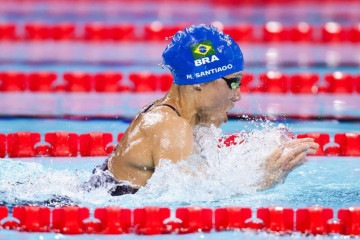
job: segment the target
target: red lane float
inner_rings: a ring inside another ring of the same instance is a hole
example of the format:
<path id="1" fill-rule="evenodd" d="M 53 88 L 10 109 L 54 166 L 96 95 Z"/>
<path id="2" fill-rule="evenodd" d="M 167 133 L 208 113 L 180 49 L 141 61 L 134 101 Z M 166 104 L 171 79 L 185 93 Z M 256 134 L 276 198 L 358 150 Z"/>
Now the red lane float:
<path id="1" fill-rule="evenodd" d="M 290 33 L 290 40 L 294 42 L 313 42 L 314 40 L 313 31 L 314 33 L 314 27 L 309 24 L 309 23 L 304 22 L 300 22 L 294 26 L 290 27 L 289 31 Z"/>
<path id="2" fill-rule="evenodd" d="M 0 230 L 2 229 L 15 230 L 19 230 L 19 226 L 20 224 L 18 219 L 16 219 L 12 218 L 8 219 L 9 215 L 9 211 L 7 207 L 5 206 L 0 206 Z"/>
<path id="3" fill-rule="evenodd" d="M 35 144 L 39 142 L 41 138 L 40 133 L 26 132 L 19 132 L 15 133 L 11 133 L 7 135 L 7 148 L 8 156 L 11 157 L 33 157 L 36 155 L 35 148 Z"/>
<path id="4" fill-rule="evenodd" d="M 0 41 L 17 41 L 18 39 L 28 41 L 50 41 L 48 40 L 62 41 L 66 40 L 77 41 L 103 42 L 110 41 L 143 41 L 147 42 L 156 41 L 161 41 L 168 42 L 177 31 L 182 30 L 190 24 L 185 23 L 175 24 L 167 24 L 160 21 L 156 21 L 139 27 L 131 23 L 120 23 L 110 24 L 103 22 L 89 22 L 79 26 L 72 22 L 63 22 L 52 24 L 41 22 L 29 22 L 24 24 L 23 29 L 18 29 L 19 27 L 14 23 L 0 23 Z M 236 24 L 223 26 L 223 23 L 213 23 L 226 33 L 231 35 L 237 42 L 258 43 L 288 42 L 297 43 L 302 42 L 313 43 L 336 44 L 347 42 L 352 43 L 356 43 L 360 42 L 360 29 L 359 24 L 353 24 L 349 26 L 344 26 L 337 22 L 326 22 L 320 26 L 315 26 L 305 22 L 300 22 L 290 25 L 277 21 L 269 21 L 262 25 L 256 25 L 249 23 Z"/>
<path id="5" fill-rule="evenodd" d="M 26 81 L 26 77 L 25 73 L 19 72 L 10 71 L 6 72 L 0 72 L 0 91 L 9 92 L 14 92 L 25 91 L 25 90 L 27 87 Z"/>
<path id="6" fill-rule="evenodd" d="M 329 208 L 315 207 L 308 207 L 310 208 L 302 209 L 297 209 L 296 212 L 296 230 L 306 234 L 314 234 L 314 235 L 318 234 L 322 235 L 328 233 L 327 228 L 327 224 L 329 220 L 333 218 L 333 210 Z"/>
<path id="7" fill-rule="evenodd" d="M 154 92 L 157 90 L 158 80 L 157 75 L 149 72 L 140 72 L 138 73 L 130 73 L 129 75 L 129 79 L 133 84 L 133 86 L 132 91 L 137 92 Z"/>
<path id="8" fill-rule="evenodd" d="M 288 90 L 288 79 L 287 75 L 283 74 L 284 73 L 270 71 L 264 74 L 260 74 L 259 79 L 262 84 L 260 88 L 262 92 L 273 93 L 286 93 Z"/>
<path id="9" fill-rule="evenodd" d="M 339 23 L 333 22 L 328 22 L 324 24 L 321 29 L 322 37 L 322 41 L 325 42 L 343 42 L 347 40 L 347 38 L 345 30 Z"/>
<path id="10" fill-rule="evenodd" d="M 232 230 L 239 229 L 243 229 L 247 227 L 246 221 L 252 217 L 252 212 L 250 208 L 242 207 L 225 207 L 223 208 L 219 208 L 215 209 L 214 214 L 215 212 L 215 223 L 214 223 L 216 231 Z"/>
<path id="11" fill-rule="evenodd" d="M 24 27 L 25 31 L 25 39 L 28 40 L 36 41 L 37 40 L 50 40 L 51 38 L 51 29 L 50 25 L 47 24 L 42 22 L 28 22 L 30 23 L 26 23 Z"/>
<path id="12" fill-rule="evenodd" d="M 101 231 L 101 224 L 99 220 L 95 219 L 86 219 L 88 220 L 84 220 L 82 226 L 83 233 L 88 234 L 99 234 Z"/>
<path id="13" fill-rule="evenodd" d="M 76 27 L 74 23 L 69 22 L 65 22 L 53 24 L 50 24 L 42 22 L 33 22 L 25 24 L 24 29 L 25 27 L 25 34 L 24 39 L 26 40 L 37 41 L 56 40 L 54 41 L 67 40 L 74 40 L 76 39 L 75 34 L 75 29 Z"/>
<path id="14" fill-rule="evenodd" d="M 343 223 L 341 221 L 337 220 L 329 220 L 327 223 L 327 233 L 330 234 L 344 234 L 343 225 Z"/>
<path id="15" fill-rule="evenodd" d="M 64 132 L 52 132 L 50 133 L 46 133 L 45 136 L 45 141 L 49 143 L 50 143 L 50 156 L 69 157 L 74 157 L 78 155 L 78 145 L 79 139 L 77 134 L 76 133 Z"/>
<path id="16" fill-rule="evenodd" d="M 65 83 L 64 87 L 66 91 L 71 92 L 90 92 L 92 88 L 93 77 L 91 74 L 83 72 L 67 72 L 63 74 L 63 79 Z"/>
<path id="17" fill-rule="evenodd" d="M 229 34 L 235 41 L 244 42 L 252 42 L 255 40 L 254 31 L 254 26 L 251 24 L 239 24 L 231 26 L 228 25 L 224 26 L 223 32 L 226 34 Z"/>
<path id="18" fill-rule="evenodd" d="M 113 141 L 113 137 L 111 133 L 96 132 L 92 132 L 92 133 L 81 134 L 79 137 L 79 148 L 81 156 L 105 156 L 109 154 L 108 150 L 107 149 L 108 145 Z"/>
<path id="19" fill-rule="evenodd" d="M 262 30 L 263 34 L 263 41 L 266 42 L 275 42 L 288 41 L 289 39 L 289 34 L 288 30 L 284 27 L 283 28 L 283 24 L 279 22 L 271 21 L 272 22 L 268 22 L 264 25 Z"/>
<path id="20" fill-rule="evenodd" d="M 291 26 L 285 26 L 280 22 L 272 21 L 266 23 L 263 27 L 262 32 L 263 34 L 261 39 L 265 42 L 290 42 L 288 41 L 295 42 L 315 42 L 313 33 L 315 28 L 309 24 L 305 22 L 300 22 L 295 25 Z"/>
<path id="21" fill-rule="evenodd" d="M 0 206 L 0 223 L 2 222 L 1 221 L 7 217 L 8 217 L 8 208 L 5 206 Z M 0 228 L 1 228 L 1 224 L 0 224 Z"/>
<path id="22" fill-rule="evenodd" d="M 68 132 L 52 132 L 44 134 L 44 138 L 42 143 L 40 133 L 30 132 L 14 132 L 16 133 L 0 134 L 0 157 L 31 157 L 42 156 L 67 157 L 86 156 L 106 156 L 112 152 L 117 145 L 113 141 L 113 136 L 111 133 L 99 132 L 94 132 L 79 134 Z M 305 138 L 309 137 L 319 144 L 319 150 L 313 155 L 318 156 L 352 156 L 356 157 L 360 156 L 360 133 L 336 133 L 334 136 L 334 142 L 330 142 L 330 135 L 326 133 L 321 133 L 314 132 L 310 133 L 297 134 L 297 138 Z M 241 144 L 243 140 L 239 134 L 229 134 L 219 139 L 218 148 Z M 118 143 L 125 133 L 119 133 L 116 138 Z"/>
<path id="23" fill-rule="evenodd" d="M 84 232 L 83 227 L 83 221 L 88 218 L 89 218 L 90 214 L 90 212 L 88 208 L 80 207 L 62 207 L 64 208 L 59 208 L 53 209 L 52 214 L 52 230 L 55 232 L 59 232 L 65 234 L 80 234 Z"/>
<path id="24" fill-rule="evenodd" d="M 159 85 L 158 89 L 163 92 L 165 92 L 169 90 L 173 82 L 173 76 L 169 73 L 165 73 L 167 74 L 161 74 L 159 77 Z"/>
<path id="25" fill-rule="evenodd" d="M 156 21 L 149 24 L 145 24 L 143 28 L 143 37 L 142 39 L 146 41 L 171 41 L 171 39 L 175 34 L 178 30 L 182 30 L 189 24 L 169 25 L 164 25 L 162 22 Z"/>
<path id="26" fill-rule="evenodd" d="M 12 41 L 16 40 L 16 24 L 12 23 L 0 23 L 0 41 L 3 40 Z"/>
<path id="27" fill-rule="evenodd" d="M 53 25 L 52 26 L 51 33 L 51 37 L 52 39 L 58 41 L 73 40 L 77 37 L 75 37 L 75 33 L 76 27 L 74 23 L 68 22 L 63 22 L 61 23 L 57 23 Z"/>
<path id="28" fill-rule="evenodd" d="M 136 40 L 135 31 L 135 26 L 131 24 L 127 24 L 121 23 L 123 24 L 108 25 L 104 23 L 98 22 L 94 22 L 92 23 L 87 23 L 84 25 L 83 34 L 83 39 L 87 41 L 127 41 L 132 40 L 130 41 Z"/>
<path id="29" fill-rule="evenodd" d="M 131 211 L 132 210 L 123 208 L 115 207 L 107 207 L 103 208 L 97 208 L 94 213 L 94 217 L 100 220 L 101 224 L 101 229 L 100 233 L 103 234 L 115 234 L 130 233 L 131 223 Z"/>
<path id="30" fill-rule="evenodd" d="M 241 81 L 241 85 L 240 89 L 242 93 L 247 93 L 251 91 L 250 86 L 249 88 L 250 83 L 251 85 L 252 83 L 255 78 L 253 74 L 249 73 L 245 73 L 242 78 Z"/>
<path id="31" fill-rule="evenodd" d="M 343 224 L 344 228 L 344 232 L 343 233 L 347 235 L 360 235 L 360 207 L 351 207 L 347 209 L 340 209 L 338 212 L 338 217 Z"/>
<path id="32" fill-rule="evenodd" d="M 33 92 L 50 92 L 54 91 L 54 84 L 57 78 L 57 74 L 54 72 L 33 72 L 28 75 L 28 89 Z"/>
<path id="33" fill-rule="evenodd" d="M 282 232 L 289 232 L 293 231 L 294 227 L 294 210 L 290 208 L 276 207 L 271 207 L 267 208 L 261 208 L 257 209 L 257 217 L 263 221 L 265 229 L 269 231 Z"/>
<path id="34" fill-rule="evenodd" d="M 339 155 L 342 156 L 360 156 L 360 134 L 356 133 L 339 133 L 335 134 L 335 139 L 334 141 L 339 144 Z"/>
<path id="35" fill-rule="evenodd" d="M 6 136 L 5 134 L 1 134 L 0 132 L 0 158 L 4 158 L 6 155 Z"/>
<path id="36" fill-rule="evenodd" d="M 290 86 L 290 90 L 292 93 L 299 94 L 314 94 L 318 93 L 318 86 L 316 85 L 319 81 L 319 75 L 315 73 L 301 73 L 297 74 L 291 75 L 289 80 Z"/>
<path id="37" fill-rule="evenodd" d="M 21 231 L 32 232 L 46 232 L 50 231 L 50 209 L 45 207 L 29 206 L 17 206 L 13 208 L 13 217 L 19 219 L 20 223 L 19 226 L 19 230 Z"/>
<path id="38" fill-rule="evenodd" d="M 120 83 L 123 77 L 121 73 L 115 72 L 103 72 L 95 74 L 94 79 L 94 88 L 96 92 L 117 92 L 122 89 L 120 89 Z"/>
<path id="39" fill-rule="evenodd" d="M 245 207 L 222 207 L 214 209 L 190 206 L 177 208 L 175 212 L 177 218 L 171 218 L 171 209 L 164 207 L 147 207 L 132 209 L 116 207 L 107 207 L 95 209 L 93 218 L 88 208 L 82 207 L 64 207 L 52 209 L 47 207 L 29 206 L 15 206 L 11 217 L 6 206 L 0 206 L 0 228 L 10 229 L 29 232 L 45 232 L 49 231 L 67 234 L 115 234 L 132 233 L 145 235 L 166 234 L 175 233 L 182 234 L 200 232 L 239 230 L 251 229 L 255 231 L 264 230 L 268 232 L 276 232 L 290 234 L 296 231 L 307 235 L 309 234 L 316 235 L 339 234 L 351 236 L 360 236 L 360 207 L 353 207 L 338 210 L 337 215 L 338 219 L 334 219 L 334 209 L 318 206 L 297 209 L 278 207 L 257 208 L 257 219 L 252 219 L 252 209 Z"/>
<path id="40" fill-rule="evenodd" d="M 213 212 L 212 209 L 208 208 L 192 207 L 185 207 L 183 208 L 177 208 L 176 211 L 176 218 L 180 219 L 181 220 L 181 224 L 179 229 L 178 232 L 182 234 L 189 233 L 200 232 L 198 231 L 206 232 L 210 232 L 212 229 L 213 216 Z"/>
<path id="41" fill-rule="evenodd" d="M 349 33 L 349 37 L 350 41 L 356 43 L 360 42 L 360 23 L 359 23 L 356 25 L 351 27 Z"/>
<path id="42" fill-rule="evenodd" d="M 346 74 L 341 72 L 333 72 L 335 73 L 325 75 L 325 81 L 328 83 L 327 90 L 328 93 L 347 93 L 349 94 L 353 92 L 355 85 L 355 79 L 350 74 Z"/>
<path id="43" fill-rule="evenodd" d="M 138 208 L 134 209 L 133 214 L 134 220 L 133 218 L 134 232 L 137 234 L 149 235 L 160 234 L 168 233 L 168 231 L 167 227 L 164 223 L 164 221 L 170 217 L 170 210 L 169 208 L 159 207 L 146 207 L 144 208 Z"/>
<path id="44" fill-rule="evenodd" d="M 61 77 L 52 72 L 33 72 L 29 73 L 21 72 L 6 71 L 0 73 L 0 91 L 5 92 L 23 91 L 40 92 L 79 92 L 86 93 L 94 91 L 100 93 L 127 92 L 145 92 L 168 91 L 173 82 L 173 76 L 169 73 L 137 72 L 130 72 L 126 77 L 120 72 L 100 72 L 96 73 L 78 72 L 65 72 Z M 338 72 L 328 73 L 323 76 L 324 82 L 327 84 L 319 86 L 320 78 L 319 74 L 306 72 L 302 73 L 288 74 L 282 72 L 270 71 L 265 73 L 260 73 L 257 77 L 259 80 L 260 85 L 254 85 L 255 75 L 248 73 L 243 75 L 241 88 L 241 92 L 260 93 L 285 94 L 293 93 L 298 94 L 316 94 L 320 93 L 335 94 L 347 94 L 360 93 L 360 75 L 355 75 L 342 72 Z M 122 84 L 122 78 L 128 78 L 130 83 Z"/>
<path id="45" fill-rule="evenodd" d="M 135 33 L 136 26 L 132 25 L 133 24 L 120 23 L 118 24 L 112 25 L 108 28 L 110 28 L 109 32 L 110 31 L 111 40 L 116 41 L 130 41 L 137 40 L 137 37 Z"/>
<path id="46" fill-rule="evenodd" d="M 105 24 L 97 22 L 93 22 L 95 23 L 88 23 L 84 25 L 84 38 L 85 40 L 96 41 L 104 41 L 109 40 L 111 39 L 111 35 L 110 28 L 105 25 Z"/>

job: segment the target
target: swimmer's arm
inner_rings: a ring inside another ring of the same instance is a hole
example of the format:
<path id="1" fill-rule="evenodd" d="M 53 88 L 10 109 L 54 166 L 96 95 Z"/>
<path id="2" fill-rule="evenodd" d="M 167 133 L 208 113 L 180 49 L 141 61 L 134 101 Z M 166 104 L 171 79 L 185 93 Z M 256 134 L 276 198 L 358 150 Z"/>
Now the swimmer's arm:
<path id="1" fill-rule="evenodd" d="M 154 166 L 156 167 L 161 159 L 167 159 L 175 162 L 186 159 L 192 154 L 194 146 L 193 143 L 194 142 L 192 129 L 188 122 L 185 119 L 177 117 L 172 117 L 162 123 L 158 127 L 156 132 L 153 137 L 153 155 Z"/>
<path id="2" fill-rule="evenodd" d="M 294 139 L 275 149 L 272 153 L 267 159 L 264 165 L 265 175 L 263 181 L 258 185 L 259 190 L 264 190 L 273 187 L 277 184 L 283 182 L 289 173 L 297 167 L 303 164 L 306 160 L 307 154 L 315 154 L 319 146 L 312 138 L 305 138 L 301 139 Z"/>

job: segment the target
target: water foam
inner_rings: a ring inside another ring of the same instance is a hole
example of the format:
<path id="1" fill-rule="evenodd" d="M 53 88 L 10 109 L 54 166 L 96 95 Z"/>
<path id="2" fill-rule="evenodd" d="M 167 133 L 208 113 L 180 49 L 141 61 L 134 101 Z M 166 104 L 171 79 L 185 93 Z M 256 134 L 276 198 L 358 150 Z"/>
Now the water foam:
<path id="1" fill-rule="evenodd" d="M 275 148 L 285 141 L 290 139 L 285 130 L 284 125 L 280 125 L 275 127 L 265 124 L 266 128 L 253 130 L 249 133 L 241 132 L 243 133 L 236 134 L 244 140 L 242 144 L 226 147 L 218 142 L 223 135 L 221 130 L 214 127 L 201 127 L 196 129 L 197 152 L 187 160 L 176 163 L 172 163 L 167 160 L 162 160 L 152 177 L 148 182 L 147 186 L 140 190 L 139 195 L 150 196 L 161 201 L 176 201 L 180 200 L 189 202 L 202 200 L 207 201 L 214 201 L 238 195 L 257 192 L 264 175 L 263 165 L 270 154 Z"/>
<path id="2" fill-rule="evenodd" d="M 255 193 L 264 173 L 262 166 L 266 158 L 279 143 L 289 139 L 284 132 L 284 126 L 280 125 L 276 127 L 264 122 L 261 127 L 248 133 L 244 132 L 236 134 L 244 140 L 242 144 L 226 147 L 218 140 L 224 135 L 221 130 L 214 127 L 200 127 L 195 130 L 196 147 L 197 151 L 189 159 L 173 163 L 165 159 L 162 160 L 146 187 L 140 189 L 137 194 L 118 197 L 111 197 L 105 188 L 99 188 L 89 192 L 81 189 L 82 183 L 90 178 L 91 169 L 78 169 L 74 170 L 77 166 L 66 165 L 66 169 L 55 169 L 50 166 L 45 168 L 41 163 L 17 161 L 10 159 L 1 159 L 0 178 L 0 199 L 9 205 L 24 204 L 34 204 L 38 203 L 51 206 L 75 204 L 93 207 L 108 205 L 135 206 L 152 205 L 168 203 L 210 202 L 242 195 Z"/>

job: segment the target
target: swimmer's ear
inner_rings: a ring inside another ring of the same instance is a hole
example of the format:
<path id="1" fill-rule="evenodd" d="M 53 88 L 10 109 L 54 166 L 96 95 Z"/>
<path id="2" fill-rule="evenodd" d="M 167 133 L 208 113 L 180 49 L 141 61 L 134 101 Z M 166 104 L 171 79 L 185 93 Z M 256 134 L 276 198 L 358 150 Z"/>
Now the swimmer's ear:
<path id="1" fill-rule="evenodd" d="M 195 90 L 201 91 L 201 87 L 200 84 L 195 84 L 193 85 Z"/>

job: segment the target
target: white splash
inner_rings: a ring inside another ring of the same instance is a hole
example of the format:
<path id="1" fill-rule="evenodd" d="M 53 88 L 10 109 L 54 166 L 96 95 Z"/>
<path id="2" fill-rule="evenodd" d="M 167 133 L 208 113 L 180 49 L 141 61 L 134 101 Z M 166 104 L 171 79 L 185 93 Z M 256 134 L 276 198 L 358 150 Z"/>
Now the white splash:
<path id="1" fill-rule="evenodd" d="M 78 192 L 77 188 L 82 179 L 78 176 L 84 174 L 81 172 L 74 172 L 70 170 L 66 170 L 58 171 L 46 168 L 39 163 L 18 161 L 11 159 L 1 159 L 0 182 L 0 186 L 1 200 L 8 202 L 26 201 L 35 202 L 45 201 L 56 196 L 74 197 L 74 193 Z"/>
<path id="2" fill-rule="evenodd" d="M 40 202 L 59 196 L 61 205 L 69 203 L 62 200 L 64 198 L 72 203 L 92 207 L 108 205 L 135 206 L 182 202 L 198 202 L 215 201 L 230 198 L 234 196 L 253 193 L 257 191 L 256 185 L 262 180 L 263 174 L 262 165 L 269 154 L 279 144 L 289 139 L 284 131 L 283 124 L 276 127 L 264 122 L 263 127 L 247 133 L 243 132 L 236 134 L 245 140 L 241 144 L 225 147 L 218 141 L 223 135 L 221 130 L 214 127 L 200 127 L 195 129 L 197 146 L 197 152 L 188 159 L 175 164 L 163 159 L 145 188 L 140 189 L 136 195 L 126 195 L 119 197 L 111 197 L 105 188 L 99 188 L 90 192 L 84 190 L 79 187 L 90 178 L 92 167 L 85 169 L 77 169 L 77 164 L 65 164 L 63 169 L 54 168 L 50 165 L 46 168 L 40 163 L 18 161 L 11 159 L 1 159 L 0 164 L 0 200 L 8 204 L 14 204 L 26 202 Z"/>
<path id="3" fill-rule="evenodd" d="M 162 201 L 213 201 L 231 197 L 236 195 L 252 193 L 256 192 L 259 184 L 263 178 L 264 172 L 262 166 L 269 154 L 281 143 L 290 139 L 284 131 L 284 126 L 280 125 L 277 127 L 267 127 L 261 130 L 254 130 L 249 133 L 242 133 L 238 134 L 244 141 L 242 144 L 230 146 L 231 147 L 219 146 L 219 140 L 222 136 L 221 130 L 214 127 L 208 128 L 203 127 L 196 129 L 197 148 L 198 152 L 192 156 L 187 160 L 181 161 L 175 164 L 167 160 L 162 160 L 152 177 L 148 182 L 147 186 L 142 189 L 138 194 L 144 197 L 147 196 Z"/>

